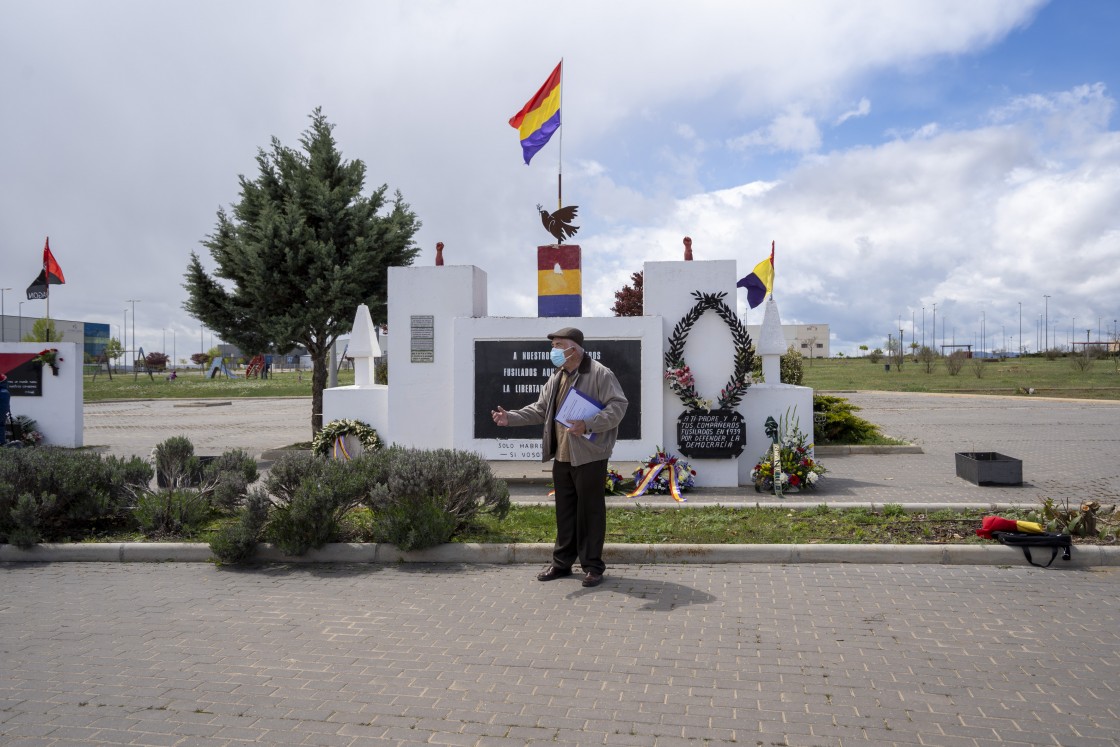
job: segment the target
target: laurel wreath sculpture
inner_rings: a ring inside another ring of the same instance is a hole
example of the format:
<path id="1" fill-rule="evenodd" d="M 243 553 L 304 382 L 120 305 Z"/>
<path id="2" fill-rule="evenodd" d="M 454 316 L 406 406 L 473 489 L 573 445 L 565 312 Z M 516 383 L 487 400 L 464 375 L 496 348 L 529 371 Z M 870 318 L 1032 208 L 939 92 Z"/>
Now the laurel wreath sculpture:
<path id="1" fill-rule="evenodd" d="M 724 301 L 725 293 L 707 294 L 694 290 L 691 295 L 698 301 L 676 325 L 669 339 L 669 349 L 665 356 L 666 371 L 665 375 L 670 387 L 688 409 L 705 411 L 731 409 L 738 405 L 750 384 L 750 372 L 752 368 L 754 353 L 749 334 L 735 313 Z M 684 350 L 688 335 L 696 321 L 708 310 L 715 311 L 729 327 L 735 348 L 734 370 L 725 387 L 721 391 L 714 409 L 710 400 L 701 398 L 696 390 L 693 376 L 685 361 Z"/>
<path id="2" fill-rule="evenodd" d="M 327 455 L 338 438 L 348 436 L 355 436 L 361 443 L 365 451 L 374 451 L 381 448 L 382 442 L 375 429 L 362 421 L 353 419 L 339 419 L 327 423 L 314 437 L 312 441 L 312 451 L 316 454 Z"/>

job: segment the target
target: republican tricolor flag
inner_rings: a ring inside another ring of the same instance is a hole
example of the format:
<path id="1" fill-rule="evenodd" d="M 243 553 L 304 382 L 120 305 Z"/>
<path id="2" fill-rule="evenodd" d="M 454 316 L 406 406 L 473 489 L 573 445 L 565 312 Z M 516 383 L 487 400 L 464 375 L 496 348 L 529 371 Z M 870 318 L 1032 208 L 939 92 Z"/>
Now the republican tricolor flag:
<path id="1" fill-rule="evenodd" d="M 738 281 L 736 285 L 747 289 L 749 306 L 754 309 L 765 300 L 767 294 L 772 293 L 774 281 L 774 250 L 775 242 L 772 241 L 772 246 L 769 258 L 764 260 L 756 265 L 753 272 Z"/>
<path id="2" fill-rule="evenodd" d="M 47 237 L 43 253 L 43 260 L 42 269 L 39 275 L 27 289 L 27 300 L 45 299 L 49 297 L 49 284 L 65 284 L 65 279 L 60 266 L 55 259 L 49 247 L 49 237 Z"/>
<path id="3" fill-rule="evenodd" d="M 561 124 L 561 92 L 562 60 L 535 95 L 509 120 L 509 124 L 519 131 L 524 160 L 527 166 L 531 159 L 548 141 Z"/>

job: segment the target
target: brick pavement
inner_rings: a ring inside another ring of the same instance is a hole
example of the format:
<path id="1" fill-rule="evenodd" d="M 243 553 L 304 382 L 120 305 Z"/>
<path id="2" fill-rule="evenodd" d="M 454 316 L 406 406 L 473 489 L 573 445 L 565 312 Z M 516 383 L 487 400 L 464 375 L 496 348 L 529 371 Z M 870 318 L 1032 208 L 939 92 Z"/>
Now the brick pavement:
<path id="1" fill-rule="evenodd" d="M 528 567 L 487 565 L 271 566 L 233 571 L 195 564 L 66 564 L 0 565 L 0 744 L 16 745 L 345 745 L 728 745 L 925 745 L 930 746 L 1117 745 L 1120 723 L 1120 570 L 1045 572 L 1026 567 L 637 565 L 611 570 L 603 587 L 583 590 L 575 579 L 539 584 Z"/>
<path id="2" fill-rule="evenodd" d="M 686 745 L 1116 745 L 1120 726 L 1120 573 L 1114 568 L 1040 571 L 1016 562 L 1005 567 L 922 565 L 624 565 L 611 568 L 604 586 L 586 591 L 573 581 L 538 584 L 527 565 L 273 565 L 233 571 L 200 564 L 0 563 L 0 745 L 325 745 Z M 1007 502 L 1006 494 L 1031 499 L 1048 490 L 1115 500 L 1120 451 L 1116 404 L 879 394 L 846 394 L 889 434 L 917 440 L 923 455 L 831 457 L 820 500 Z M 114 453 L 144 455 L 165 436 L 185 432 L 205 454 L 240 446 L 254 453 L 306 439 L 306 400 L 239 401 L 217 408 L 172 408 L 172 403 L 120 403 L 86 406 L 86 441 Z M 1024 459 L 1024 488 L 978 488 L 955 477 L 951 455 L 958 450 L 995 450 Z"/>

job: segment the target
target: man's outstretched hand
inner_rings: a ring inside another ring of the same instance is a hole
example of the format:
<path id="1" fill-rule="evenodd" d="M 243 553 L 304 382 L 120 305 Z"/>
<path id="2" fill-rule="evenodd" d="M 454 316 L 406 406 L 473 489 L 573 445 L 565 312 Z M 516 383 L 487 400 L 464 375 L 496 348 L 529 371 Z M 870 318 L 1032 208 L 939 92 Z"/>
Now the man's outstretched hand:
<path id="1" fill-rule="evenodd" d="M 495 424 L 502 427 L 508 426 L 508 411 L 498 405 L 498 409 L 491 412 L 492 419 Z"/>

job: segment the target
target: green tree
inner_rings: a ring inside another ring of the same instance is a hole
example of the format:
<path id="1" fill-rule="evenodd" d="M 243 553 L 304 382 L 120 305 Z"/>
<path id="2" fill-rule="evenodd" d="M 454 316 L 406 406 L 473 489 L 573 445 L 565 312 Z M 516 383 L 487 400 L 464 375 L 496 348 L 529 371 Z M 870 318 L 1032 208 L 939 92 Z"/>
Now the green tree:
<path id="1" fill-rule="evenodd" d="M 333 127 L 318 108 L 310 116 L 311 124 L 300 139 L 302 151 L 286 147 L 273 137 L 270 150 L 257 152 L 258 175 L 254 181 L 240 175 L 240 200 L 229 213 L 219 209 L 216 230 L 204 242 L 218 268 L 210 276 L 193 251 L 186 275 L 186 311 L 247 354 L 305 347 L 312 358 L 312 433 L 321 429 L 322 395 L 328 372 L 327 356 L 333 341 L 350 330 L 357 305 L 367 303 L 376 324 L 386 322 L 388 267 L 410 265 L 419 250 L 412 240 L 421 223 L 399 192 L 388 201 L 386 184 L 363 197 L 366 167 L 360 160 L 343 161 L 332 133 Z"/>
<path id="2" fill-rule="evenodd" d="M 59 341 L 60 336 L 56 329 L 54 321 L 50 319 L 39 318 L 34 321 L 31 332 L 25 334 L 22 338 L 22 342 L 38 342 Z"/>
<path id="3" fill-rule="evenodd" d="M 108 360 L 114 360 L 123 355 L 123 347 L 120 340 L 112 337 L 106 344 L 104 350 L 104 354 Z"/>

